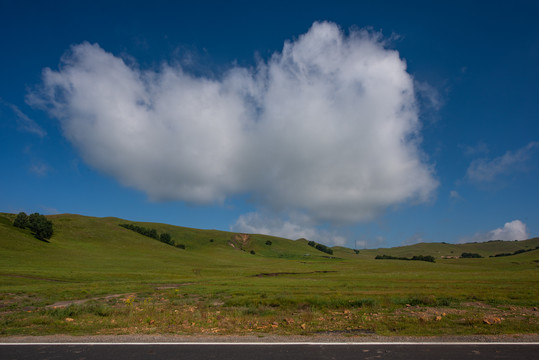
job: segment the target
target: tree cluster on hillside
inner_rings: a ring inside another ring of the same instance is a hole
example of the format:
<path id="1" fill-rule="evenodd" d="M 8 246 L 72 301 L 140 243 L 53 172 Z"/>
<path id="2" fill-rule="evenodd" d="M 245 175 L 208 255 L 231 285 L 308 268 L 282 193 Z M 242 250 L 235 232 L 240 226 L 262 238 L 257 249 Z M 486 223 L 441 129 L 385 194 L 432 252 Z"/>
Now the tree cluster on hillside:
<path id="1" fill-rule="evenodd" d="M 152 228 L 148 228 L 132 224 L 118 224 L 125 228 L 136 232 L 140 234 L 157 240 L 169 245 L 174 246 L 181 249 L 185 249 L 185 244 L 176 244 L 172 239 L 171 235 L 168 233 L 164 233 L 158 234 L 157 230 Z"/>
<path id="2" fill-rule="evenodd" d="M 494 255 L 489 256 L 491 257 L 500 257 L 516 255 L 527 252 L 532 251 L 539 249 L 539 246 L 537 246 L 537 247 L 529 249 L 521 249 L 517 250 L 512 253 L 501 253 Z"/>
<path id="3" fill-rule="evenodd" d="M 328 254 L 333 255 L 333 250 L 330 248 L 322 244 L 319 244 L 313 241 L 309 241 L 308 244 L 308 245 L 317 249 L 318 250 Z"/>
<path id="4" fill-rule="evenodd" d="M 482 258 L 484 257 L 477 253 L 472 253 L 464 252 L 461 254 L 461 258 Z"/>
<path id="5" fill-rule="evenodd" d="M 20 212 L 16 217 L 13 223 L 14 226 L 22 229 L 29 228 L 34 234 L 36 238 L 43 241 L 47 241 L 52 237 L 53 233 L 53 223 L 44 216 L 38 213 L 34 213 L 28 216 L 25 212 Z"/>
<path id="6" fill-rule="evenodd" d="M 413 258 L 402 257 L 398 257 L 387 255 L 383 254 L 385 255 L 378 255 L 374 258 L 377 259 L 382 259 L 387 260 L 385 259 L 394 260 L 401 260 L 416 261 L 420 261 L 435 262 L 435 258 L 434 257 L 429 255 L 427 256 L 419 255 L 411 257 Z"/>

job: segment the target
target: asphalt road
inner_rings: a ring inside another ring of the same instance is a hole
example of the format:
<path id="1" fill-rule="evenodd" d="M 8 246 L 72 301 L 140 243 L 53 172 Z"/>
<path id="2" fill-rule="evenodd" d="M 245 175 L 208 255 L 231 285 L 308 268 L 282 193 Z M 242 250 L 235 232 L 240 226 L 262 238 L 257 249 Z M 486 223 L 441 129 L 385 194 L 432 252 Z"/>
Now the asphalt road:
<path id="1" fill-rule="evenodd" d="M 217 359 L 224 360 L 262 360 L 277 359 L 281 360 L 354 359 L 445 359 L 449 360 L 484 359 L 539 359 L 539 343 L 527 344 L 518 343 L 508 344 L 485 343 L 479 344 L 410 344 L 395 343 L 377 344 L 264 344 L 201 344 L 197 343 L 183 344 L 166 343 L 160 344 L 0 344 L 0 360 L 66 359 L 103 360 L 176 359 L 181 360 Z"/>

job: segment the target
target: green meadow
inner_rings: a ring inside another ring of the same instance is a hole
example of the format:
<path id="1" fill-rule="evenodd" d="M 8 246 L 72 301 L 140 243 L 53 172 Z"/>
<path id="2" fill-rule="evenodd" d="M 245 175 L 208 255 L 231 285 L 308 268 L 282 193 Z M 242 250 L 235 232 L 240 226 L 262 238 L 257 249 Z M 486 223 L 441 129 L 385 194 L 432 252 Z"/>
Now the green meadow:
<path id="1" fill-rule="evenodd" d="M 338 334 L 349 336 L 397 335 L 531 334 L 539 331 L 539 238 L 522 241 L 500 241 L 466 244 L 427 243 L 395 248 L 359 250 L 334 247 L 332 256 L 309 246 L 307 239 L 292 240 L 262 235 L 250 235 L 211 230 L 201 230 L 154 223 L 132 223 L 169 234 L 176 243 L 185 245 L 185 249 L 174 247 L 120 226 L 131 222 L 121 219 L 64 215 L 46 216 L 53 222 L 54 234 L 49 242 L 37 240 L 29 230 L 12 227 L 15 214 L 0 214 L 0 335 L 88 334 L 171 334 L 192 335 L 205 334 L 226 335 L 265 334 L 288 335 Z M 433 256 L 436 261 L 374 260 L 375 256 L 383 254 L 398 257 Z M 464 252 L 481 254 L 482 258 L 456 258 Z M 527 250 L 512 256 L 490 257 L 502 253 L 512 253 Z"/>

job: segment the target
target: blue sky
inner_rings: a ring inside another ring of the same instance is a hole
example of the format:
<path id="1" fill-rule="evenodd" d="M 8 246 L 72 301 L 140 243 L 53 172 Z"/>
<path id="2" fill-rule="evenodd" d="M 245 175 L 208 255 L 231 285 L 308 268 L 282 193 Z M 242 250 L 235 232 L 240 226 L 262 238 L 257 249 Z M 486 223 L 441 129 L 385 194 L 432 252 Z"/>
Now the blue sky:
<path id="1" fill-rule="evenodd" d="M 247 1 L 181 3 L 161 1 L 28 2 L 0 1 L 0 150 L 3 170 L 0 179 L 0 212 L 72 213 L 167 223 L 189 227 L 265 233 L 292 238 L 306 237 L 329 245 L 384 247 L 423 242 L 452 242 L 521 239 L 538 236 L 539 114 L 539 7 L 535 1 L 490 2 L 452 1 L 444 4 L 428 1 L 324 1 L 258 3 Z"/>

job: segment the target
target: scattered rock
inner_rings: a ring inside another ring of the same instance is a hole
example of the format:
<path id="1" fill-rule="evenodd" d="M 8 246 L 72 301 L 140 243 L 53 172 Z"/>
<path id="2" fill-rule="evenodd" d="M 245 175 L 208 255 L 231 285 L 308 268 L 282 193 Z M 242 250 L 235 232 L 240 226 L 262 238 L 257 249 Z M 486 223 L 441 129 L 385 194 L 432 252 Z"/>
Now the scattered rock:
<path id="1" fill-rule="evenodd" d="M 501 323 L 502 320 L 498 317 L 486 317 L 488 318 L 484 318 L 483 321 L 484 323 L 490 325 L 497 324 Z"/>
<path id="2" fill-rule="evenodd" d="M 295 320 L 294 322 L 294 319 L 290 318 L 285 318 L 283 321 L 287 324 L 289 325 L 294 324 Z"/>

